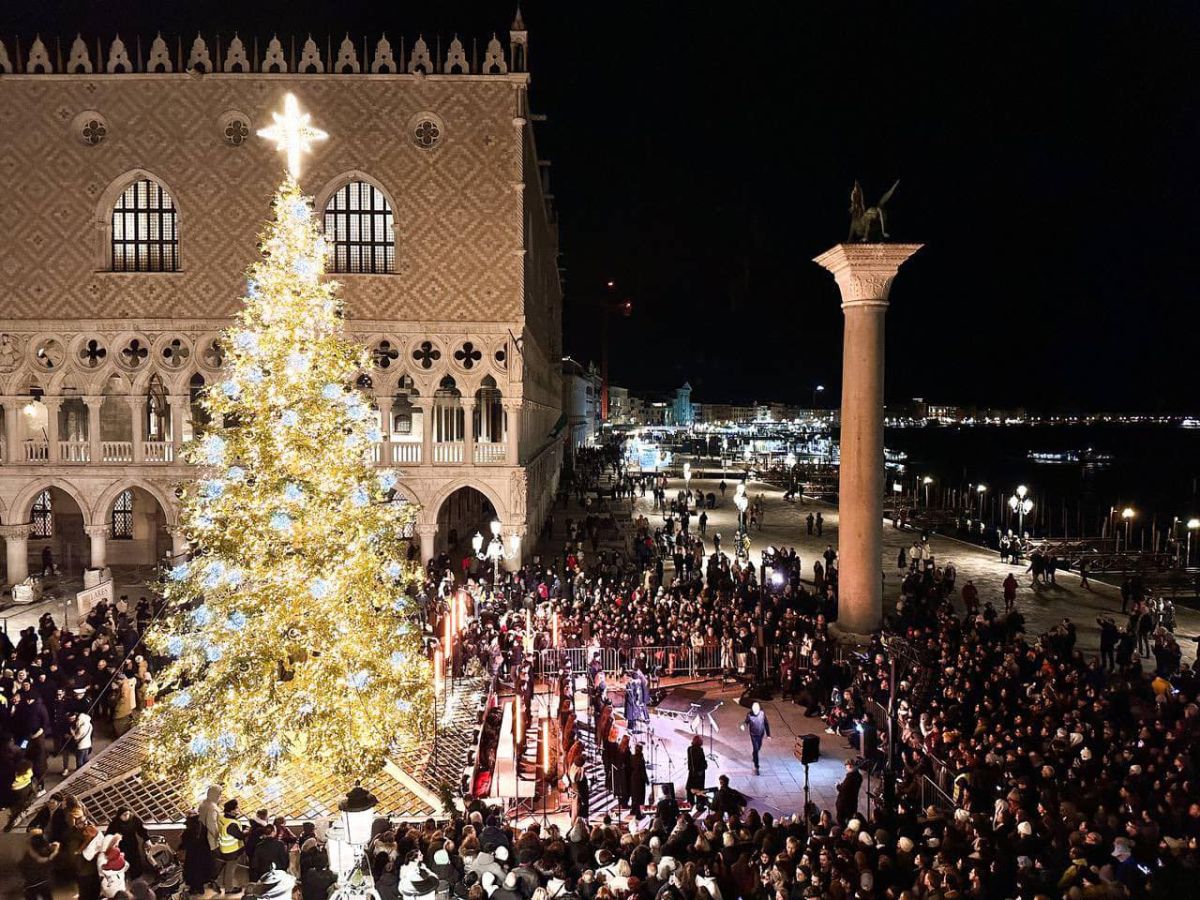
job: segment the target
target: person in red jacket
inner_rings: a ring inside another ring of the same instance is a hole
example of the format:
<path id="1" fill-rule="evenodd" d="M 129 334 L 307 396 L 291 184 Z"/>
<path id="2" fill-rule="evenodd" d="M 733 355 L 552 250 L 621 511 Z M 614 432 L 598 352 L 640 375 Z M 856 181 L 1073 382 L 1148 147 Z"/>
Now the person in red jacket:
<path id="1" fill-rule="evenodd" d="M 1011 571 L 1007 576 L 1003 583 L 1003 591 L 1005 607 L 1006 612 L 1011 611 L 1015 603 L 1017 588 L 1017 582 Z"/>

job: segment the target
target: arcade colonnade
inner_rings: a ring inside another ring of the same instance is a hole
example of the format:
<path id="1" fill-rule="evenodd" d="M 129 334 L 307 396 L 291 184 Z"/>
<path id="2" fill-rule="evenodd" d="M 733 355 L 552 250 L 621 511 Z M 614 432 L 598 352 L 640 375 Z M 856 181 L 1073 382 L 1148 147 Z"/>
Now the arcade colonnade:
<path id="1" fill-rule="evenodd" d="M 6 583 L 20 583 L 32 572 L 40 572 L 46 549 L 65 574 L 78 574 L 84 567 L 101 568 L 110 565 L 150 565 L 185 556 L 189 548 L 181 525 L 177 488 L 193 471 L 190 466 L 118 467 L 99 472 L 97 467 L 42 466 L 17 466 L 0 468 L 0 536 L 5 544 Z M 552 459 L 557 447 L 550 447 L 524 467 L 487 467 L 468 472 L 452 467 L 417 467 L 412 478 L 402 471 L 398 499 L 419 505 L 411 536 L 424 562 L 444 550 L 468 553 L 475 530 L 490 538 L 490 522 L 500 521 L 505 550 L 512 548 L 515 535 L 520 550 L 502 563 L 515 570 L 537 536 L 527 523 L 543 521 L 555 493 L 558 470 Z"/>

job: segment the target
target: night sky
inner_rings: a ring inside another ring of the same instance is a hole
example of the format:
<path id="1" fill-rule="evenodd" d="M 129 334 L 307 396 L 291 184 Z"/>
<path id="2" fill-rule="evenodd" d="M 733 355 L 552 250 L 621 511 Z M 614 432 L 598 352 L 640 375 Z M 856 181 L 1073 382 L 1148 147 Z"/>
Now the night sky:
<path id="1" fill-rule="evenodd" d="M 1200 211 L 1200 8 L 1193 3 L 1098 2 L 770 3 L 600 2 L 532 0 L 523 4 L 529 34 L 534 108 L 549 117 L 537 130 L 540 153 L 551 160 L 566 275 L 566 351 L 581 359 L 599 358 L 597 299 L 609 278 L 635 303 L 635 314 L 612 327 L 611 380 L 634 389 L 665 390 L 689 379 L 696 400 L 780 399 L 807 404 L 817 382 L 835 399 L 840 376 L 841 316 L 833 278 L 808 260 L 846 236 L 849 188 L 857 176 L 872 203 L 898 177 L 902 182 L 889 208 L 893 239 L 926 243 L 896 281 L 889 318 L 888 396 L 1041 409 L 1200 411 L 1196 390 Z M 1 34 L 88 35 L 219 32 L 324 34 L 486 36 L 508 30 L 511 2 L 266 3 L 47 0 L 4 4 Z"/>

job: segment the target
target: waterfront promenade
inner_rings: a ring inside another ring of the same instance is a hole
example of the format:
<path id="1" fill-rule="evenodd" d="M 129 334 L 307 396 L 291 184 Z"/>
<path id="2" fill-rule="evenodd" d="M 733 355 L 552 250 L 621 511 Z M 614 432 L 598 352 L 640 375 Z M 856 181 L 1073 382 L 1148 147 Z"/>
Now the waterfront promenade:
<path id="1" fill-rule="evenodd" d="M 1026 619 L 1026 633 L 1036 637 L 1068 617 L 1075 623 L 1078 633 L 1077 647 L 1089 654 L 1099 652 L 1098 615 L 1112 615 L 1123 628 L 1119 589 L 1092 579 L 1090 588 L 1081 588 L 1077 573 L 1058 571 L 1055 586 L 1034 586 L 1025 561 L 1016 566 L 1001 562 L 996 552 L 948 537 L 932 534 L 930 541 L 938 565 L 952 560 L 957 570 L 956 593 L 969 578 L 979 590 L 981 604 L 989 599 L 999 611 L 1003 611 L 1002 583 L 1010 571 L 1018 580 L 1017 607 Z M 781 488 L 750 481 L 746 491 L 751 498 L 762 496 L 766 510 L 762 527 L 751 532 L 751 553 L 754 563 L 759 566 L 763 549 L 771 546 L 794 547 L 801 558 L 806 579 L 811 579 L 813 562 L 830 546 L 838 547 L 838 511 L 835 505 L 807 498 L 785 502 Z M 918 535 L 911 529 L 897 530 L 886 520 L 883 525 L 883 554 L 879 564 L 885 580 L 884 609 L 892 608 L 900 593 L 901 575 L 896 564 L 900 548 L 908 548 Z M 720 501 L 719 479 L 692 479 L 692 489 L 717 493 L 719 506 L 709 513 L 708 533 L 720 532 L 723 546 L 731 553 L 737 526 L 737 514 L 732 502 L 735 481 L 731 476 L 724 501 Z M 1200 612 L 1177 605 L 1175 633 L 1187 663 L 1195 661 L 1197 644 L 1191 639 L 1200 634 Z M 820 511 L 824 519 L 824 532 L 821 537 L 806 534 L 805 516 Z M 648 497 L 636 499 L 633 510 L 655 521 L 652 500 Z M 668 482 L 668 497 L 683 486 L 682 478 Z M 957 611 L 964 612 L 960 600 L 956 598 Z"/>

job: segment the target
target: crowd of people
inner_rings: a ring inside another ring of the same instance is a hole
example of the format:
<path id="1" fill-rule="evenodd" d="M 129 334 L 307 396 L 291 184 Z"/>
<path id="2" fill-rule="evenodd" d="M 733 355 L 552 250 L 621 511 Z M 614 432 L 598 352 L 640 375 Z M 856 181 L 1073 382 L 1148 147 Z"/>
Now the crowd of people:
<path id="1" fill-rule="evenodd" d="M 874 643 L 858 654 L 839 653 L 827 626 L 837 618 L 837 556 L 831 546 L 806 565 L 795 548 L 771 547 L 759 566 L 739 557 L 708 524 L 708 511 L 731 502 L 725 491 L 670 490 L 660 477 L 632 478 L 606 448 L 581 457 L 571 487 L 583 511 L 548 524 L 546 538 L 563 550 L 499 576 L 448 552 L 431 561 L 417 597 L 432 646 L 465 580 L 470 616 L 449 660 L 453 673 L 488 672 L 531 692 L 539 652 L 559 671 L 571 650 L 616 652 L 628 669 L 657 678 L 690 667 L 729 677 L 778 679 L 781 692 L 855 747 L 834 808 L 777 818 L 751 810 L 724 777 L 707 795 L 703 748 L 688 753 L 689 783 L 680 797 L 649 791 L 635 744 L 607 788 L 622 793 L 635 815 L 594 817 L 577 798 L 570 824 L 514 828 L 499 810 L 476 800 L 447 821 L 395 826 L 381 820 L 365 859 L 382 899 L 445 892 L 466 900 L 792 900 L 804 897 L 947 898 L 1188 896 L 1200 862 L 1200 685 L 1155 601 L 1131 585 L 1123 620 L 1100 616 L 1100 654 L 1089 657 L 1076 647 L 1076 624 L 1066 620 L 1038 637 L 1028 635 L 1011 574 L 997 597 L 987 596 L 920 537 L 898 555 L 902 592 Z M 47 620 L 4 651 L 1 788 L 14 816 L 38 794 L 54 757 L 82 766 L 94 727 L 118 736 L 154 698 L 154 662 L 137 653 L 138 636 L 157 612 L 152 601 L 99 606 L 72 635 Z M 183 879 L 191 891 L 236 891 L 244 869 L 259 895 L 324 900 L 335 881 L 320 821 L 292 828 L 265 809 L 250 815 L 215 788 L 186 823 L 181 843 Z M 100 829 L 75 799 L 63 794 L 38 809 L 23 867 L 30 897 L 46 897 L 55 873 L 75 882 L 82 897 L 144 896 L 162 870 L 136 817 L 126 811 Z M 608 524 L 600 484 L 614 501 L 643 495 L 652 502 L 632 517 L 623 547 L 601 547 Z M 866 802 L 859 769 L 885 776 L 893 765 L 889 802 Z M 757 755 L 768 720 L 748 717 Z M 887 746 L 887 708 L 896 708 L 896 746 Z"/>

